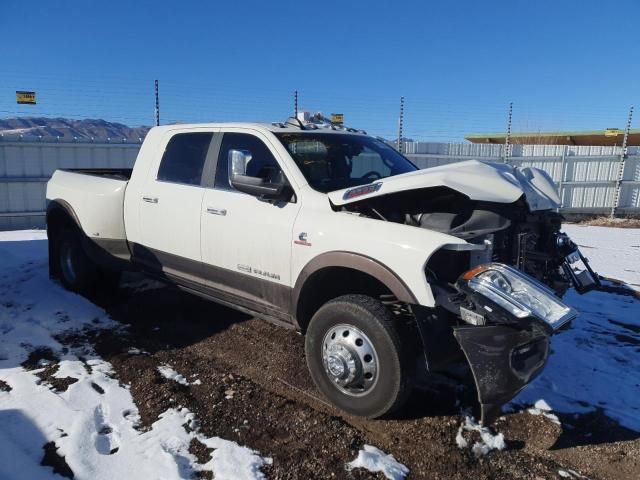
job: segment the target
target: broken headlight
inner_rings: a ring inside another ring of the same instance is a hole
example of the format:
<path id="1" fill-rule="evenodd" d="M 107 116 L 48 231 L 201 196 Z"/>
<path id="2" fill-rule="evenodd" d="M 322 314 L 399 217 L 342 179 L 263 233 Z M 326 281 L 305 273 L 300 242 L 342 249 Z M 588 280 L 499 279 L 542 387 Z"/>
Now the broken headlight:
<path id="1" fill-rule="evenodd" d="M 495 304 L 501 307 L 514 317 L 521 319 L 533 316 L 545 322 L 555 329 L 559 327 L 576 316 L 576 311 L 561 302 L 550 289 L 533 278 L 512 267 L 503 264 L 489 263 L 474 268 L 462 275 L 461 281 L 465 282 L 468 289 L 488 299 Z"/>

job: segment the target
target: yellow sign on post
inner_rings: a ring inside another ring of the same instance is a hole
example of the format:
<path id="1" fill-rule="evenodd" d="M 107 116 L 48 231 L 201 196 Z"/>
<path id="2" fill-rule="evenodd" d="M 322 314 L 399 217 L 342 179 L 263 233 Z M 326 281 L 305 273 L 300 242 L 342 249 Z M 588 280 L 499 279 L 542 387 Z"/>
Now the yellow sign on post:
<path id="1" fill-rule="evenodd" d="M 18 104 L 31 104 L 35 105 L 36 103 L 36 93 L 31 91 L 16 91 L 16 100 Z"/>
<path id="2" fill-rule="evenodd" d="M 617 128 L 607 128 L 605 131 L 605 137 L 613 137 L 617 136 L 621 133 L 619 129 Z"/>
<path id="3" fill-rule="evenodd" d="M 331 123 L 339 125 L 342 125 L 344 122 L 344 115 L 341 113 L 332 113 L 331 116 Z"/>

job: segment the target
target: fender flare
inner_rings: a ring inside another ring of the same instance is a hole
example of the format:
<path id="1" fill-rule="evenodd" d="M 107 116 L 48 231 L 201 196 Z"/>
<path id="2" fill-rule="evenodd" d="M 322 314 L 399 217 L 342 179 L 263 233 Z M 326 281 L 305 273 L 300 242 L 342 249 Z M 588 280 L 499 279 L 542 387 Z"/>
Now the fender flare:
<path id="1" fill-rule="evenodd" d="M 57 210 L 62 210 L 75 224 L 77 228 L 84 232 L 78 217 L 73 208 L 68 202 L 62 199 L 57 199 L 48 201 L 46 212 L 47 230 L 49 230 L 49 215 L 53 212 Z"/>
<path id="2" fill-rule="evenodd" d="M 304 266 L 297 278 L 292 294 L 292 311 L 296 313 L 300 300 L 300 296 L 306 282 L 314 273 L 325 268 L 332 267 L 346 267 L 369 275 L 381 282 L 384 285 L 395 295 L 398 300 L 410 304 L 417 304 L 418 302 L 415 296 L 398 275 L 385 265 L 367 256 L 361 254 L 345 251 L 329 251 L 321 254 L 315 257 Z"/>

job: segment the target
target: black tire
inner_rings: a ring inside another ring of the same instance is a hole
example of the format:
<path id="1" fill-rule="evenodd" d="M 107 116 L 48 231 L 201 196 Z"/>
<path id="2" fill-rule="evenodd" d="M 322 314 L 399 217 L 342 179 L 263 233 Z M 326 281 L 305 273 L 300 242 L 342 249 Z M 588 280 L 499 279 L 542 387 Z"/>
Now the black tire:
<path id="1" fill-rule="evenodd" d="M 399 409 L 404 404 L 410 393 L 411 388 L 410 375 L 411 368 L 410 349 L 404 343 L 397 324 L 389 310 L 379 301 L 365 295 L 346 295 L 330 301 L 323 305 L 313 316 L 306 333 L 305 350 L 308 367 L 314 382 L 321 392 L 334 404 L 348 413 L 369 418 L 377 418 Z M 365 334 L 367 340 L 374 349 L 377 361 L 374 383 L 369 387 L 362 387 L 362 392 L 356 396 L 337 384 L 325 368 L 323 357 L 326 342 L 335 342 L 333 334 L 341 329 L 343 325 L 353 326 L 352 335 Z"/>
<path id="2" fill-rule="evenodd" d="M 74 229 L 63 229 L 56 239 L 55 258 L 59 280 L 66 289 L 79 293 L 85 294 L 91 292 L 99 282 L 100 271 L 87 255 L 82 246 L 80 234 Z"/>

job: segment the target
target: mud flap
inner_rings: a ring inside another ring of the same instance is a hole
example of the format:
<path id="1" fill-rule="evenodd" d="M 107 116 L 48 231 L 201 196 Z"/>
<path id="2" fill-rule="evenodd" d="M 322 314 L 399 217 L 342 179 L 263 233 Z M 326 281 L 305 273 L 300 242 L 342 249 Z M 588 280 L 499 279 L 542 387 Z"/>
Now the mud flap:
<path id="1" fill-rule="evenodd" d="M 489 425 L 500 415 L 501 407 L 510 400 L 538 375 L 546 363 L 549 352 L 549 333 L 539 329 L 524 330 L 507 326 L 462 326 L 454 328 L 454 335 L 466 357 L 473 375 L 480 407 L 481 425 Z"/>

